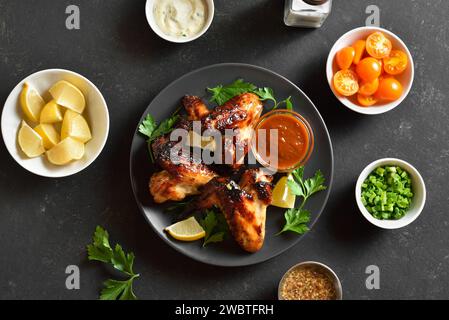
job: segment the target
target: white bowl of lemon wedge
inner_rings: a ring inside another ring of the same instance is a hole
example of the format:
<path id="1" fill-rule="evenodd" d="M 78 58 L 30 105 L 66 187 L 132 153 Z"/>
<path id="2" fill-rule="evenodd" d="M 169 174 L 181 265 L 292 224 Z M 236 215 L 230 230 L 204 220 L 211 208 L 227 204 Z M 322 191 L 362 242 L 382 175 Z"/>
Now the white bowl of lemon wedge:
<path id="1" fill-rule="evenodd" d="M 35 73 L 22 80 L 13 90 L 7 99 L 4 106 L 1 119 L 1 129 L 4 142 L 11 156 L 25 169 L 37 175 L 54 178 L 70 176 L 79 172 L 86 168 L 98 157 L 105 145 L 109 130 L 109 115 L 107 105 L 103 96 L 96 86 L 86 78 L 74 72 L 60 69 L 51 69 Z"/>

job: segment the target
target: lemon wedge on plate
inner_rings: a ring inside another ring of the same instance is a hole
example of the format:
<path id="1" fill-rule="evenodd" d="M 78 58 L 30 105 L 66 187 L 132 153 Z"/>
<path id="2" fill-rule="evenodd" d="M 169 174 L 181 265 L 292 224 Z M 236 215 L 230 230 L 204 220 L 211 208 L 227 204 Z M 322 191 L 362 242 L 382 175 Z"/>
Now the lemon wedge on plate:
<path id="1" fill-rule="evenodd" d="M 48 160 L 53 164 L 58 165 L 64 165 L 74 160 L 78 160 L 83 157 L 85 152 L 85 148 L 83 143 L 75 139 L 68 137 L 59 143 L 46 152 Z"/>
<path id="2" fill-rule="evenodd" d="M 65 114 L 61 129 L 61 138 L 64 139 L 70 137 L 78 140 L 84 143 L 88 142 L 92 137 L 91 132 L 89 126 L 87 122 L 83 116 L 71 110 L 67 110 Z"/>
<path id="3" fill-rule="evenodd" d="M 60 135 L 52 124 L 41 124 L 34 128 L 34 130 L 42 137 L 43 141 L 44 149 L 48 150 L 52 148 L 57 144 L 60 142 Z"/>
<path id="4" fill-rule="evenodd" d="M 63 80 L 58 82 L 51 87 L 49 91 L 56 103 L 62 106 L 81 114 L 84 110 L 86 103 L 85 98 L 83 94 L 77 87 L 72 84 L 68 82 Z"/>
<path id="5" fill-rule="evenodd" d="M 40 117 L 40 123 L 50 124 L 60 122 L 63 120 L 63 115 L 61 109 L 61 107 L 53 100 L 51 101 L 45 105 L 41 112 Z"/>
<path id="6" fill-rule="evenodd" d="M 22 121 L 21 127 L 18 134 L 18 141 L 19 145 L 22 150 L 28 157 L 33 158 L 42 155 L 45 151 L 43 140 L 39 134 L 34 130 L 24 121 Z"/>
<path id="7" fill-rule="evenodd" d="M 21 92 L 20 97 L 20 103 L 23 111 L 28 118 L 30 120 L 38 123 L 41 111 L 45 104 L 45 102 L 38 92 L 27 83 L 25 83 Z"/>
<path id="8" fill-rule="evenodd" d="M 287 181 L 292 178 L 289 176 L 285 176 L 280 178 L 275 187 L 273 190 L 272 199 L 272 205 L 275 206 L 283 208 L 288 208 L 286 209 L 294 208 L 296 199 L 296 197 L 290 190 L 288 186 Z"/>
<path id="9" fill-rule="evenodd" d="M 206 233 L 205 231 L 195 218 L 196 217 L 191 217 L 187 219 L 174 224 L 170 226 L 165 229 L 172 237 L 178 240 L 187 242 L 191 241 L 195 241 L 205 237 Z"/>

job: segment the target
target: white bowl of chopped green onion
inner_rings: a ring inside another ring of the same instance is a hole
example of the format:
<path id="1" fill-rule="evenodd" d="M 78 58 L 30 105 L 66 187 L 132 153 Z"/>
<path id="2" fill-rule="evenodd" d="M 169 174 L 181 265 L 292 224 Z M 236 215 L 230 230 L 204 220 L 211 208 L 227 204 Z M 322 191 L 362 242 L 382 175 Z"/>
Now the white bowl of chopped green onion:
<path id="1" fill-rule="evenodd" d="M 355 191 L 356 201 L 360 211 L 367 220 L 378 227 L 386 229 L 397 229 L 408 225 L 418 218 L 424 207 L 426 199 L 426 189 L 425 184 L 419 172 L 412 165 L 405 161 L 393 158 L 385 158 L 373 162 L 364 169 L 358 178 Z"/>

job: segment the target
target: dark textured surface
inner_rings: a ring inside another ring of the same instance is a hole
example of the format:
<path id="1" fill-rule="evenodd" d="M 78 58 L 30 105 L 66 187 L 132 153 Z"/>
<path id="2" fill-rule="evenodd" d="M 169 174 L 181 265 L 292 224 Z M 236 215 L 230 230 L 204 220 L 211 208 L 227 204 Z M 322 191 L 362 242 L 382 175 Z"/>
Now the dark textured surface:
<path id="1" fill-rule="evenodd" d="M 297 262 L 312 259 L 329 264 L 342 279 L 345 299 L 412 298 L 449 298 L 448 173 L 449 147 L 448 116 L 446 100 L 449 78 L 446 67 L 449 45 L 447 22 L 449 2 L 432 0 L 334 1 L 333 12 L 323 28 L 309 31 L 285 27 L 282 21 L 283 1 L 265 0 L 254 1 L 216 0 L 216 16 L 210 31 L 201 39 L 185 45 L 170 44 L 156 37 L 146 24 L 143 0 L 79 0 L 75 1 L 37 0 L 0 0 L 0 98 L 5 100 L 10 91 L 22 78 L 41 69 L 61 67 L 80 72 L 99 86 L 109 104 L 111 123 L 110 138 L 100 158 L 85 171 L 71 178 L 50 180 L 34 176 L 26 172 L 15 163 L 1 143 L 0 153 L 0 298 L 96 299 L 102 281 L 108 277 L 108 272 L 99 265 L 85 261 L 85 248 L 97 223 L 106 226 L 113 240 L 134 251 L 137 257 L 135 270 L 142 274 L 134 289 L 141 298 L 199 298 L 272 299 L 276 297 L 276 286 L 284 271 Z M 293 81 L 314 101 L 329 127 L 335 150 L 335 182 L 329 203 L 317 225 L 297 246 L 275 259 L 256 266 L 234 269 L 226 269 L 202 265 L 178 254 L 160 240 L 146 223 L 134 201 L 128 177 L 128 161 L 130 144 L 137 121 L 153 97 L 170 82 L 185 73 L 202 66 L 219 62 L 245 62 L 272 69 Z M 372 117 L 358 115 L 340 106 L 327 86 L 324 69 L 327 54 L 335 40 L 343 33 L 364 23 L 366 5 L 374 3 L 381 7 L 381 24 L 399 35 L 408 45 L 415 59 L 416 75 L 412 92 L 399 108 L 388 114 Z M 356 178 L 365 165 L 374 160 L 386 156 L 398 157 L 411 162 L 419 169 L 427 184 L 429 200 L 421 217 L 409 227 L 394 231 L 379 230 L 365 222 L 356 208 L 353 191 Z M 81 8 L 81 31 L 65 30 L 65 6 L 76 3 Z M 81 291 L 65 290 L 65 266 L 76 263 L 81 269 Z M 365 267 L 372 263 L 381 268 L 381 290 L 370 291 L 365 288 Z"/>

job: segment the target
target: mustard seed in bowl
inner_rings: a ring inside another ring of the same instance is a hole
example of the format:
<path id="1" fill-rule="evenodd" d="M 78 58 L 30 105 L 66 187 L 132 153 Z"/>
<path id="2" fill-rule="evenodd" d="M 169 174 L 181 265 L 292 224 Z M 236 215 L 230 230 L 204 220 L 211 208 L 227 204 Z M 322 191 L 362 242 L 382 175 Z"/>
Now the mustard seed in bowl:
<path id="1" fill-rule="evenodd" d="M 337 300 L 341 299 L 341 288 L 340 283 L 336 275 L 327 267 L 321 264 L 315 263 L 303 263 L 293 267 L 286 273 L 281 281 L 279 289 L 279 299 L 284 300 Z"/>

